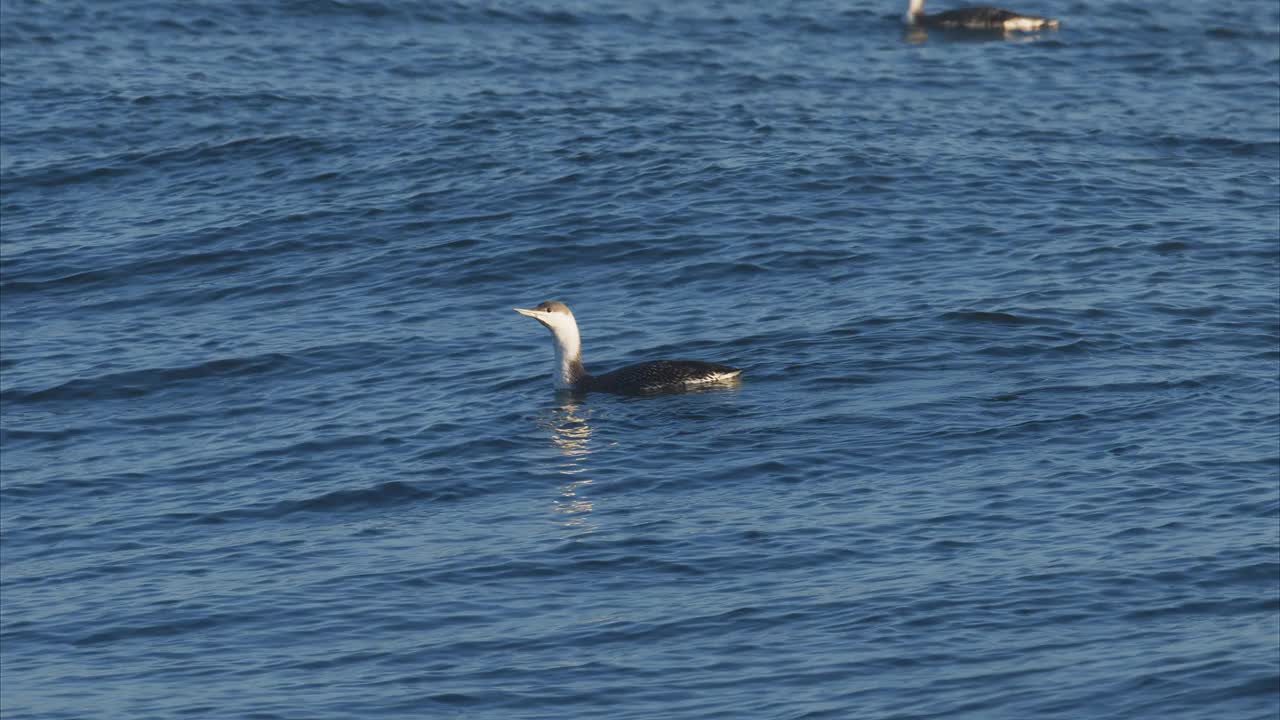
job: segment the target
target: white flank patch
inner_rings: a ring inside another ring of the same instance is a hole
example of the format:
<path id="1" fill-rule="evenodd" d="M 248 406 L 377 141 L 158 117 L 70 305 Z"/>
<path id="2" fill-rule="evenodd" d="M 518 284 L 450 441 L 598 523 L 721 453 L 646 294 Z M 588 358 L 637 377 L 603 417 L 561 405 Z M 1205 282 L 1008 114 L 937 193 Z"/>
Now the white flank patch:
<path id="1" fill-rule="evenodd" d="M 1035 31 L 1047 27 L 1051 28 L 1056 26 L 1056 21 L 1046 20 L 1042 18 L 1018 17 L 1004 21 L 1004 29 L 1007 31 Z"/>
<path id="2" fill-rule="evenodd" d="M 686 384 L 697 384 L 721 382 L 736 378 L 741 374 L 742 370 L 736 370 L 731 372 L 715 373 L 699 378 L 686 381 Z"/>

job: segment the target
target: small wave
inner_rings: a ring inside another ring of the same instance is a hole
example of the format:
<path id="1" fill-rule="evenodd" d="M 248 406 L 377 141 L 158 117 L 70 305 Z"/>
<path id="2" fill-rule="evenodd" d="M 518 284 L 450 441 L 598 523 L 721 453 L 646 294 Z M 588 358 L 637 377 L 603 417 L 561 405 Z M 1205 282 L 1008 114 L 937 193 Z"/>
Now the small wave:
<path id="1" fill-rule="evenodd" d="M 859 386 L 873 384 L 877 381 L 869 376 L 861 375 L 847 375 L 845 376 L 820 376 L 809 380 L 809 384 L 820 386 L 832 386 L 836 387 L 853 386 Z"/>
<path id="2" fill-rule="evenodd" d="M 1209 577 L 1199 581 L 1203 586 L 1213 588 L 1246 584 L 1256 584 L 1260 586 L 1274 587 L 1280 579 L 1280 562 L 1270 561 L 1265 561 L 1252 564 L 1223 569 L 1215 572 Z"/>
<path id="3" fill-rule="evenodd" d="M 1280 140 L 1251 141 L 1225 137 L 1193 137 L 1165 135 L 1150 140 L 1151 144 L 1167 149 L 1182 150 L 1190 152 L 1202 152 L 1216 154 L 1227 153 L 1236 157 L 1280 158 Z"/>
<path id="4" fill-rule="evenodd" d="M 1280 33 L 1260 28 L 1240 28 L 1218 26 L 1205 29 L 1204 35 L 1212 39 L 1223 40 L 1253 40 L 1274 41 L 1280 38 Z"/>
<path id="5" fill-rule="evenodd" d="M 675 278 L 677 282 L 692 282 L 702 280 L 725 280 L 744 276 L 768 273 L 768 269 L 755 263 L 743 262 L 710 261 L 684 267 L 679 272 Z"/>
<path id="6" fill-rule="evenodd" d="M 398 481 L 390 481 L 368 488 L 334 491 L 306 499 L 280 502 L 260 515 L 271 517 L 279 517 L 298 512 L 356 512 L 425 500 L 438 501 L 453 501 L 468 496 L 469 492 L 459 489 L 428 490 Z"/>
<path id="7" fill-rule="evenodd" d="M 968 310 L 948 312 L 940 316 L 941 321 L 1010 325 L 1064 325 L 1069 324 L 1060 320 L 1038 317 L 1026 316 L 1003 312 L 977 311 Z"/>
<path id="8" fill-rule="evenodd" d="M 0 402 L 29 403 L 72 400 L 133 398 L 143 396 L 161 389 L 186 382 L 206 379 L 256 375 L 273 372 L 297 362 L 293 357 L 279 352 L 249 357 L 218 359 L 187 366 L 166 368 L 152 368 L 105 375 L 94 378 L 77 378 L 49 388 L 31 390 L 11 389 L 0 392 Z"/>
<path id="9" fill-rule="evenodd" d="M 140 278 L 152 276 L 210 276 L 223 277 L 248 263 L 261 261 L 266 258 L 297 253 L 317 253 L 329 248 L 345 247 L 345 242 L 326 243 L 323 239 L 292 237 L 251 247 L 174 252 L 165 251 L 157 257 L 148 257 L 140 248 L 133 248 L 129 256 L 131 260 L 113 264 L 107 259 L 94 269 L 72 271 L 61 262 L 52 267 L 33 268 L 22 274 L 8 272 L 4 281 L 0 283 L 0 292 L 7 294 L 33 294 L 50 291 L 79 292 L 95 287 L 137 282 Z M 197 246 L 206 248 L 225 240 L 231 240 L 248 229 L 245 225 L 211 228 L 189 238 Z M 233 287 L 237 291 L 250 293 L 261 291 L 252 283 L 247 282 Z"/>
<path id="10" fill-rule="evenodd" d="M 69 427 L 56 430 L 39 430 L 0 428 L 0 446 L 12 447 L 11 443 L 30 442 L 34 444 L 45 443 L 59 443 L 85 435 L 89 430 L 82 427 Z"/>
<path id="11" fill-rule="evenodd" d="M 1023 389 L 1016 391 L 1015 395 L 1024 396 L 1035 394 L 1082 393 L 1129 393 L 1142 394 L 1159 391 L 1196 389 L 1221 382 L 1238 379 L 1231 375 L 1212 374 L 1199 377 L 1172 380 L 1136 381 L 1104 383 L 1085 385 L 1050 385 Z"/>
<path id="12" fill-rule="evenodd" d="M 201 525 L 219 525 L 239 520 L 256 519 L 279 520 L 295 514 L 337 514 L 358 513 L 390 507 L 410 505 L 421 502 L 454 502 L 485 493 L 469 486 L 457 486 L 426 488 L 399 481 L 387 481 L 370 487 L 327 491 L 313 496 L 212 512 L 181 512 L 168 515 L 168 519 Z"/>
<path id="13" fill-rule="evenodd" d="M 252 159 L 256 161 L 265 157 L 324 152 L 330 146 L 326 141 L 294 135 L 248 137 L 218 142 L 206 142 L 147 151 L 131 151 L 100 157 L 80 157 L 3 174 L 0 179 L 7 188 L 30 187 L 48 188 L 97 181 L 145 171 L 151 168 L 187 165 L 199 167 L 203 170 L 212 164 L 237 159 Z"/>
<path id="14" fill-rule="evenodd" d="M 1189 615 L 1194 616 L 1227 617 L 1242 615 L 1269 615 L 1276 610 L 1279 603 L 1273 598 L 1265 597 L 1240 597 L 1231 599 L 1215 600 L 1192 600 L 1153 607 L 1144 607 L 1130 611 L 1123 616 L 1126 620 L 1139 621 Z"/>
<path id="15" fill-rule="evenodd" d="M 122 641 L 174 636 L 207 629 L 252 618 L 251 614 L 237 614 L 223 613 L 191 618 L 179 621 L 150 624 L 128 625 L 117 625 L 89 634 L 72 642 L 77 646 L 87 646 Z"/>

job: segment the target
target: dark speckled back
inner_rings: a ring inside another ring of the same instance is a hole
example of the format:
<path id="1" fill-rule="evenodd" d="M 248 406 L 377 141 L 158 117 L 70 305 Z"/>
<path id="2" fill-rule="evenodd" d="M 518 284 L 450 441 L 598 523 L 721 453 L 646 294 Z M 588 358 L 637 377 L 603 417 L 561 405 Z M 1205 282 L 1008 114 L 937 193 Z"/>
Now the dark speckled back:
<path id="1" fill-rule="evenodd" d="M 630 365 L 600 376 L 591 378 L 587 384 L 586 390 L 624 394 L 648 394 L 666 392 L 675 392 L 685 389 L 690 385 L 718 382 L 735 378 L 741 373 L 740 369 L 724 365 L 698 361 L 676 360 L 663 360 Z"/>

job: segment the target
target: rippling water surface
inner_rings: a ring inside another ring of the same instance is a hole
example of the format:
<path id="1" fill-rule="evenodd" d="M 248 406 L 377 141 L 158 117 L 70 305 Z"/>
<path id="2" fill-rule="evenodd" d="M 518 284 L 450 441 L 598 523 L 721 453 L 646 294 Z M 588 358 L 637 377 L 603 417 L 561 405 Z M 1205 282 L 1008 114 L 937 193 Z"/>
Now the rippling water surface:
<path id="1" fill-rule="evenodd" d="M 1063 31 L 1027 39 L 904 34 L 899 2 L 628 1 L 43 3 L 0 0 L 3 482 L 0 486 L 0 706 L 5 718 L 1276 718 L 1280 702 L 1280 8 L 1273 2 L 1020 2 L 1019 9 L 1062 18 Z M 569 302 L 582 322 L 586 365 L 597 372 L 640 359 L 693 358 L 745 367 L 743 384 L 723 391 L 645 398 L 555 395 L 547 332 L 509 309 L 551 299 Z"/>

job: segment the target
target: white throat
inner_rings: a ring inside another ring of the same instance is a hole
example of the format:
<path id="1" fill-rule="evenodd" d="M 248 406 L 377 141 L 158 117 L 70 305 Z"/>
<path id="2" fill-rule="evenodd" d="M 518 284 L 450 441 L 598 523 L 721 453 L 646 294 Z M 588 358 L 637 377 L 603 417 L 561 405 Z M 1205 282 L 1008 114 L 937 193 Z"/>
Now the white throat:
<path id="1" fill-rule="evenodd" d="M 557 389 L 571 389 L 578 378 L 582 367 L 581 362 L 581 345 L 579 333 L 576 323 L 572 318 L 567 318 L 569 322 L 558 322 L 552 329 L 553 342 L 555 353 L 554 382 Z"/>
<path id="2" fill-rule="evenodd" d="M 925 2 L 924 0 L 910 0 L 909 7 L 906 17 L 906 22 L 909 24 L 913 24 L 917 21 L 918 17 L 923 15 Z"/>

